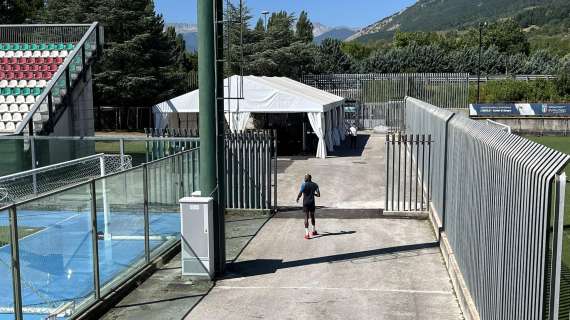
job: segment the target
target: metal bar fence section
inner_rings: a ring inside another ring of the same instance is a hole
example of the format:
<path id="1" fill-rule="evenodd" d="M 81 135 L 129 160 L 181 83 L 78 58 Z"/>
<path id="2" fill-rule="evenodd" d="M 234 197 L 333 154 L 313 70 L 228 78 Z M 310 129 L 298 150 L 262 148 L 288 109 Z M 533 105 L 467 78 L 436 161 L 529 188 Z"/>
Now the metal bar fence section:
<path id="1" fill-rule="evenodd" d="M 471 295 L 482 319 L 542 319 L 546 309 L 555 308 L 549 299 L 549 281 L 547 275 L 557 273 L 546 270 L 548 265 L 557 265 L 559 257 L 548 254 L 549 217 L 554 214 L 551 197 L 555 175 L 568 163 L 570 156 L 566 155 L 507 132 L 500 128 L 471 120 L 462 116 L 442 113 L 432 106 L 412 98 L 406 98 L 406 127 L 408 132 L 421 132 L 435 135 L 435 141 L 446 141 L 445 146 L 439 145 L 434 151 L 434 163 L 443 162 L 442 167 L 432 166 L 434 180 L 432 192 L 432 208 L 436 215 L 443 218 L 443 227 Z M 438 159 L 437 153 L 443 153 Z"/>
<path id="2" fill-rule="evenodd" d="M 152 258 L 179 243 L 179 216 L 176 204 L 179 198 L 191 195 L 197 185 L 188 185 L 183 177 L 195 175 L 191 170 L 192 155 L 200 150 L 191 149 L 123 171 L 110 174 L 0 208 L 0 212 L 9 212 L 9 223 L 11 238 L 9 243 L 11 268 L 1 272 L 10 272 L 11 276 L 0 274 L 5 279 L 11 279 L 13 288 L 0 288 L 6 295 L 0 298 L 0 309 L 13 314 L 16 319 L 22 319 L 32 313 L 46 317 L 75 316 L 102 299 L 125 281 L 148 266 Z M 31 222 L 37 220 L 38 214 L 49 224 L 35 233 L 24 235 L 17 234 Z M 65 257 L 66 268 L 57 267 L 58 262 L 45 259 L 56 259 L 60 256 Z M 160 168 L 164 169 L 155 181 L 151 182 L 152 173 Z M 101 200 L 105 194 L 109 202 L 108 209 Z M 108 225 L 112 228 L 105 235 L 100 231 Z M 54 222 L 59 228 L 49 228 Z M 67 243 L 62 245 L 58 239 Z M 166 185 L 160 181 L 169 181 Z M 108 224 L 108 218 L 114 222 Z M 175 163 L 181 164 L 176 169 Z M 38 259 L 41 254 L 44 259 Z"/>
<path id="3" fill-rule="evenodd" d="M 431 136 L 419 135 L 415 135 L 395 134 L 388 134 L 386 137 L 386 165 L 387 171 L 386 180 L 385 211 L 396 212 L 412 211 L 419 212 L 425 212 L 429 210 L 429 195 L 431 182 L 430 179 L 431 148 L 433 144 Z"/>
<path id="4" fill-rule="evenodd" d="M 436 142 L 433 147 L 433 159 L 430 174 L 432 178 L 431 189 L 431 204 L 434 208 L 434 212 L 436 212 L 440 221 L 440 227 L 444 224 L 445 216 L 445 209 L 444 205 L 445 199 L 445 190 L 446 186 L 445 182 L 446 174 L 445 167 L 447 159 L 445 155 L 447 154 L 447 124 L 455 114 L 451 112 L 434 106 L 428 103 L 412 98 L 407 98 L 405 110 L 406 134 L 429 134 Z"/>
<path id="5" fill-rule="evenodd" d="M 451 108 L 464 109 L 468 108 L 469 90 L 469 74 L 457 73 L 431 73 L 427 74 L 415 73 L 395 73 L 393 74 L 339 74 L 317 75 L 305 75 L 300 78 L 301 82 L 356 102 L 364 106 L 396 100 L 402 100 L 408 96 L 414 97 L 439 106 L 443 108 Z"/>
<path id="6" fill-rule="evenodd" d="M 227 208 L 238 209 L 275 209 L 275 203 L 272 203 L 272 189 L 276 187 L 275 173 L 276 168 L 273 163 L 276 156 L 276 131 L 263 130 L 261 131 L 249 131 L 237 133 L 227 133 L 225 141 L 226 154 L 225 159 L 226 197 L 226 204 Z"/>

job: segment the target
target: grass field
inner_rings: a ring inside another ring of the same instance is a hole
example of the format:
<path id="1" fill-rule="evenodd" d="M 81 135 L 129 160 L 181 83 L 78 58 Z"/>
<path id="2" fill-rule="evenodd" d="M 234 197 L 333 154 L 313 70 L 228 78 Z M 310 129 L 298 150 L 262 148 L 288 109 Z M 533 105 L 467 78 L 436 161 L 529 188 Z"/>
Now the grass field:
<path id="1" fill-rule="evenodd" d="M 10 231 L 9 226 L 0 226 L 0 247 L 1 247 L 10 243 Z M 18 235 L 20 239 L 27 236 L 37 232 L 41 230 L 43 228 L 36 228 L 20 227 L 18 231 Z"/>

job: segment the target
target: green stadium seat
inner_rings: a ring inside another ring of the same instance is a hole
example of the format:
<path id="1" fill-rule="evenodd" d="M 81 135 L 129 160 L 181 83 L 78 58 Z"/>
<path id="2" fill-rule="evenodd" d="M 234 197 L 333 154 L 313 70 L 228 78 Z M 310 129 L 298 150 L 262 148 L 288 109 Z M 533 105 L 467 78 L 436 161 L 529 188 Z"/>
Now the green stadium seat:
<path id="1" fill-rule="evenodd" d="M 32 87 L 31 93 L 32 95 L 37 97 L 37 96 L 41 95 L 42 91 L 42 89 L 37 87 L 33 88 Z"/>
<path id="2" fill-rule="evenodd" d="M 30 49 L 30 44 L 26 43 L 21 45 L 21 50 L 24 51 L 29 51 Z"/>
<path id="3" fill-rule="evenodd" d="M 66 49 L 69 51 L 73 50 L 74 49 L 74 45 L 73 43 L 69 43 L 66 45 Z"/>
<path id="4" fill-rule="evenodd" d="M 11 89 L 9 88 L 2 88 L 0 92 L 1 92 L 1 95 L 6 96 L 12 95 L 11 94 Z"/>
<path id="5" fill-rule="evenodd" d="M 37 51 L 38 49 L 38 44 L 33 43 L 33 44 L 30 45 L 30 50 L 33 51 Z"/>
<path id="6" fill-rule="evenodd" d="M 17 96 L 21 95 L 21 89 L 19 88 L 12 88 L 12 95 Z"/>
<path id="7" fill-rule="evenodd" d="M 66 47 L 65 44 L 62 43 L 58 43 L 56 46 L 56 50 L 60 50 L 59 51 L 65 50 Z"/>
<path id="8" fill-rule="evenodd" d="M 21 94 L 25 96 L 29 96 L 31 93 L 31 89 L 29 88 L 23 88 L 21 92 Z"/>
<path id="9" fill-rule="evenodd" d="M 48 50 L 47 49 L 47 45 L 45 43 L 41 43 L 40 45 L 39 43 L 37 50 L 42 51 Z"/>
<path id="10" fill-rule="evenodd" d="M 20 49 L 20 44 L 16 43 L 13 43 L 11 47 L 12 52 L 13 51 L 17 51 L 22 49 Z"/>
<path id="11" fill-rule="evenodd" d="M 47 45 L 47 49 L 45 50 L 51 51 L 56 50 L 55 44 L 51 43 L 50 43 L 48 44 Z"/>

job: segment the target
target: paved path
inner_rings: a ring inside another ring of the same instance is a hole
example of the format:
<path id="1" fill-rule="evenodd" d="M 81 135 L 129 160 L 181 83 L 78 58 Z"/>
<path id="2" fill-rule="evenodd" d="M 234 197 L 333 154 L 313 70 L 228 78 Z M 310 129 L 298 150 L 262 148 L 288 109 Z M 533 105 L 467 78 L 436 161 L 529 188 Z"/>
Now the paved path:
<path id="1" fill-rule="evenodd" d="M 301 212 L 282 213 L 271 219 L 249 245 L 230 270 L 227 279 L 218 281 L 213 289 L 185 319 L 428 319 L 461 319 L 461 314 L 436 242 L 427 221 L 413 220 L 381 219 L 368 212 L 329 211 L 323 213 L 317 223 L 322 236 L 311 240 L 304 240 Z"/>
<path id="2" fill-rule="evenodd" d="M 361 133 L 358 138 L 358 148 L 354 150 L 350 149 L 348 140 L 325 160 L 312 157 L 299 157 L 279 158 L 278 165 L 278 206 L 296 206 L 295 199 L 304 175 L 310 172 L 321 189 L 322 196 L 318 201 L 317 205 L 334 208 L 383 208 L 385 184 L 384 175 L 385 168 L 384 155 L 385 135 L 370 133 Z"/>

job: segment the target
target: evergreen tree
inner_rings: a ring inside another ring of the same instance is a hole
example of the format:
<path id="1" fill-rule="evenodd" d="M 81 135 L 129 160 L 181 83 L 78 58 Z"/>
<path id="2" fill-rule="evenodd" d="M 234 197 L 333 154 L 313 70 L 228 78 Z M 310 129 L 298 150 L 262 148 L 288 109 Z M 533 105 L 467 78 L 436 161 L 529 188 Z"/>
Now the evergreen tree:
<path id="1" fill-rule="evenodd" d="M 318 48 L 318 50 L 315 63 L 316 63 L 315 69 L 319 72 L 324 73 L 345 73 L 350 72 L 353 68 L 351 59 L 342 49 L 342 41 L 335 39 L 329 38 L 324 40 Z"/>
<path id="2" fill-rule="evenodd" d="M 42 11 L 44 5 L 43 0 L 0 0 L 0 24 L 17 24 L 34 22 L 38 17 Z"/>
<path id="3" fill-rule="evenodd" d="M 313 25 L 311 21 L 309 20 L 307 12 L 303 11 L 302 11 L 297 21 L 296 28 L 296 36 L 298 40 L 305 42 L 312 42 L 313 40 Z"/>
<path id="4" fill-rule="evenodd" d="M 259 18 L 254 29 L 254 31 L 261 33 L 264 33 L 265 31 L 265 27 L 264 22 L 262 18 Z"/>

